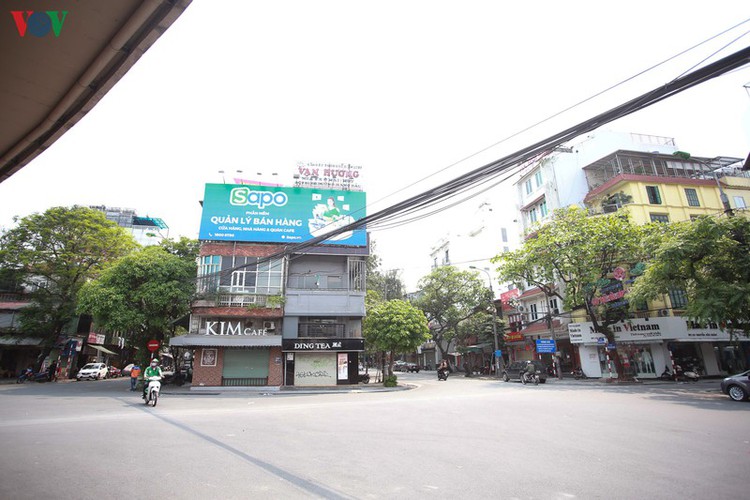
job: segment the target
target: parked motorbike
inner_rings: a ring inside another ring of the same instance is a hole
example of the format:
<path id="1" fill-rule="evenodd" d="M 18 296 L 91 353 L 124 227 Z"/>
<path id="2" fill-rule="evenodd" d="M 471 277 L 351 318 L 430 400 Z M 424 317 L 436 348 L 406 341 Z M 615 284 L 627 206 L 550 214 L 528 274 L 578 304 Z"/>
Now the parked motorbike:
<path id="1" fill-rule="evenodd" d="M 689 367 L 684 372 L 680 366 L 676 364 L 675 369 L 678 378 L 686 381 L 697 382 L 700 380 L 700 373 L 696 367 Z"/>
<path id="2" fill-rule="evenodd" d="M 361 383 L 368 384 L 370 380 L 370 378 L 369 374 L 365 373 L 363 374 L 359 374 L 359 382 Z"/>
<path id="3" fill-rule="evenodd" d="M 30 380 L 34 378 L 34 373 L 32 369 L 30 368 L 26 368 L 28 369 L 22 371 L 17 378 L 17 383 L 22 383 L 26 381 L 26 380 Z"/>
<path id="4" fill-rule="evenodd" d="M 572 376 L 577 380 L 582 379 L 580 378 L 585 378 L 585 375 L 580 367 L 576 367 L 571 373 Z"/>
<path id="5" fill-rule="evenodd" d="M 157 376 L 153 376 L 148 379 L 148 384 L 146 392 L 145 405 L 151 404 L 154 408 L 156 406 L 158 401 L 161 384 L 161 378 Z"/>
<path id="6" fill-rule="evenodd" d="M 535 384 L 533 385 L 538 385 L 540 378 L 538 373 L 534 373 L 524 372 L 521 375 L 521 380 L 522 384 L 531 383 Z"/>

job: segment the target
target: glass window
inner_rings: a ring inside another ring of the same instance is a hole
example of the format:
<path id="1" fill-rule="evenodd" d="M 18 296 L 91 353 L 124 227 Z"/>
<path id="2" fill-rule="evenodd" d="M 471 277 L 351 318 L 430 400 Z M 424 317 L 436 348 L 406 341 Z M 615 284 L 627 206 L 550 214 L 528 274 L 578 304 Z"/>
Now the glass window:
<path id="1" fill-rule="evenodd" d="M 669 295 L 672 306 L 672 308 L 679 309 L 684 309 L 687 305 L 687 296 L 685 291 L 680 289 L 669 289 Z"/>
<path id="2" fill-rule="evenodd" d="M 198 292 L 213 292 L 218 289 L 219 281 L 219 272 L 221 268 L 221 256 L 202 256 L 199 269 Z"/>
<path id="3" fill-rule="evenodd" d="M 539 205 L 541 218 L 545 218 L 546 217 L 548 213 L 547 209 L 547 205 L 546 200 Z"/>
<path id="4" fill-rule="evenodd" d="M 646 186 L 646 189 L 650 205 L 651 204 L 660 204 L 662 203 L 659 191 L 658 186 Z"/>
<path id="5" fill-rule="evenodd" d="M 651 222 L 669 223 L 669 218 L 667 214 L 656 214 L 652 213 L 651 212 L 650 217 Z"/>
<path id="6" fill-rule="evenodd" d="M 743 196 L 734 196 L 733 199 L 734 197 L 735 208 L 740 209 L 748 208 L 746 206 L 745 200 Z"/>
<path id="7" fill-rule="evenodd" d="M 538 314 L 537 305 L 535 304 L 531 304 L 529 310 L 530 308 L 530 312 L 531 320 L 537 320 L 538 318 Z"/>
<path id="8" fill-rule="evenodd" d="M 532 191 L 532 184 L 530 179 L 525 182 L 525 184 L 526 194 L 530 194 Z"/>
<path id="9" fill-rule="evenodd" d="M 536 208 L 532 208 L 529 212 L 529 220 L 533 223 L 537 221 L 537 215 Z"/>
<path id="10" fill-rule="evenodd" d="M 698 198 L 696 189 L 690 188 L 685 188 L 685 193 L 687 200 L 689 206 L 695 207 L 699 207 L 700 203 Z"/>
<path id="11" fill-rule="evenodd" d="M 506 228 L 501 228 L 501 235 L 503 243 L 508 241 L 507 232 Z"/>
<path id="12" fill-rule="evenodd" d="M 535 174 L 535 178 L 536 188 L 541 187 L 542 183 L 542 175 L 541 171 L 537 171 Z"/>

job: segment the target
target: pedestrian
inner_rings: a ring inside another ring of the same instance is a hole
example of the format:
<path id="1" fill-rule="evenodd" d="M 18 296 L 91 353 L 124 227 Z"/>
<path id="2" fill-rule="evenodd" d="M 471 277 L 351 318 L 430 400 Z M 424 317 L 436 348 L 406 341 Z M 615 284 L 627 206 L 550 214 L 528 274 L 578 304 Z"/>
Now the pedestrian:
<path id="1" fill-rule="evenodd" d="M 139 376 L 141 372 L 141 368 L 138 364 L 134 364 L 132 367 L 130 374 L 131 380 L 131 391 L 136 391 L 137 381 Z"/>
<path id="2" fill-rule="evenodd" d="M 48 379 L 50 382 L 57 381 L 57 359 L 50 364 L 50 365 L 48 369 Z"/>

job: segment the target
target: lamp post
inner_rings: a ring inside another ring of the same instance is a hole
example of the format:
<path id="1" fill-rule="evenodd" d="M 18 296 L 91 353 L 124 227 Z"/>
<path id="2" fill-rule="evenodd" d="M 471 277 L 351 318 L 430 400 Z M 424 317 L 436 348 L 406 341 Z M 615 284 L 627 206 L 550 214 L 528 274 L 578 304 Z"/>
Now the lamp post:
<path id="1" fill-rule="evenodd" d="M 499 349 L 497 331 L 497 313 L 494 301 L 494 293 L 492 285 L 492 278 L 489 272 L 485 269 L 481 269 L 474 266 L 470 266 L 470 268 L 481 271 L 487 274 L 489 283 L 489 288 L 492 296 L 491 301 L 491 306 L 493 318 L 492 326 L 493 330 L 493 334 L 495 351 L 494 355 L 495 363 L 495 374 L 496 378 L 499 377 L 500 367 L 499 356 L 497 356 L 497 352 Z"/>

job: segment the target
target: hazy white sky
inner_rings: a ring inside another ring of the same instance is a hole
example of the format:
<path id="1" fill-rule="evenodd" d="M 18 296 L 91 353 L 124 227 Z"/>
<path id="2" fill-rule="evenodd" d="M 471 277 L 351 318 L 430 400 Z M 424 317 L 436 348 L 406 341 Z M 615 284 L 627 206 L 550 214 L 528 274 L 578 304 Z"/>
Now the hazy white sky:
<path id="1" fill-rule="evenodd" d="M 228 180 L 238 168 L 250 179 L 257 173 L 290 175 L 300 161 L 362 164 L 370 213 L 503 156 L 678 77 L 706 59 L 710 62 L 748 46 L 750 35 L 720 50 L 750 29 L 750 22 L 565 114 L 508 141 L 501 140 L 750 18 L 749 1 L 695 2 L 675 1 L 523 1 L 309 1 L 196 0 L 90 114 L 32 163 L 0 185 L 0 227 L 11 227 L 13 215 L 23 216 L 58 205 L 97 204 L 135 208 L 139 214 L 160 217 L 170 226 L 170 236 L 197 237 L 204 183 L 222 181 L 220 169 Z M 750 144 L 750 68 L 744 68 L 607 126 L 613 129 L 675 138 L 679 147 L 698 156 L 747 156 Z M 386 269 L 401 268 L 409 286 L 429 271 L 429 249 L 450 226 L 452 214 L 443 214 L 417 224 L 372 233 Z"/>

